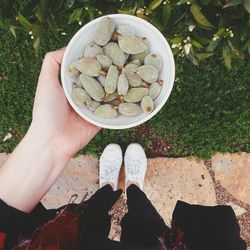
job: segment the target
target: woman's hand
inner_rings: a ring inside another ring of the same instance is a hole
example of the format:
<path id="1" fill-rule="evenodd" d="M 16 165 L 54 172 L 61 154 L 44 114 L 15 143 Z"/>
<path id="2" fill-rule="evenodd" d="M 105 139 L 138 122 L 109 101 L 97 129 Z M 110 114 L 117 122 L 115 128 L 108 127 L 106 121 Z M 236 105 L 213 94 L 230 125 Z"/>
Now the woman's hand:
<path id="1" fill-rule="evenodd" d="M 58 79 L 60 67 L 65 48 L 46 54 L 42 67 L 38 82 L 33 111 L 33 120 L 31 126 L 31 130 L 35 135 L 39 135 L 39 137 L 43 137 L 50 141 L 58 152 L 56 152 L 64 157 L 69 158 L 72 156 L 90 141 L 100 128 L 97 127 L 89 123 L 82 118 L 75 112 L 67 101 L 66 97 Z"/>
<path id="2" fill-rule="evenodd" d="M 65 95 L 58 79 L 61 61 L 64 53 L 64 48 L 47 54 L 44 60 L 38 82 L 33 111 L 33 117 L 31 125 L 26 135 L 5 163 L 0 169 L 0 198 L 9 205 L 25 212 L 31 211 L 48 191 L 62 172 L 70 159 L 79 149 L 88 143 L 99 130 L 99 128 L 90 124 L 76 114 L 67 102 Z"/>

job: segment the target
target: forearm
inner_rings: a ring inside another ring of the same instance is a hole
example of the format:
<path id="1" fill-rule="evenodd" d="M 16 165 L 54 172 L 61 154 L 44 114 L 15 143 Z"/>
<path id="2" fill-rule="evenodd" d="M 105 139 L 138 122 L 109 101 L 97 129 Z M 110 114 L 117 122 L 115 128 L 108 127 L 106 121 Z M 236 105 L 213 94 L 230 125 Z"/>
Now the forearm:
<path id="1" fill-rule="evenodd" d="M 9 205 L 22 211 L 26 212 L 30 212 L 43 197 L 63 171 L 69 159 L 63 156 L 58 154 L 57 150 L 50 138 L 46 138 L 40 130 L 40 134 L 31 126 L 29 130 L 21 142 L 10 156 L 6 163 L 2 167 L 0 170 L 0 198 Z"/>

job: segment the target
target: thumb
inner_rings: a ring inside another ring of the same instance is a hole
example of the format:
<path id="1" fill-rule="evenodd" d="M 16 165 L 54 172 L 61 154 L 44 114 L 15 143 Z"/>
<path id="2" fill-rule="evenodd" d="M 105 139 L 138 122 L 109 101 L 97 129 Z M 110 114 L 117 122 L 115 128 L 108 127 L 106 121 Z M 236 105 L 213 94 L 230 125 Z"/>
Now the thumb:
<path id="1" fill-rule="evenodd" d="M 60 49 L 55 51 L 49 52 L 46 54 L 43 62 L 42 67 L 39 78 L 38 84 L 52 84 L 59 83 L 58 81 L 58 77 L 62 59 L 65 51 L 66 47 Z"/>

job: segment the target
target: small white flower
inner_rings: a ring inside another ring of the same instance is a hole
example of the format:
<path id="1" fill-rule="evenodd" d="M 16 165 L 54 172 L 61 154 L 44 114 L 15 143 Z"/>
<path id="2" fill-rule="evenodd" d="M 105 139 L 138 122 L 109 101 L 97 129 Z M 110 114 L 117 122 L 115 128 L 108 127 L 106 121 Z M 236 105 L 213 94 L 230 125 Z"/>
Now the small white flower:
<path id="1" fill-rule="evenodd" d="M 138 9 L 136 13 L 144 13 L 144 9 L 143 8 L 139 8 L 141 9 Z"/>
<path id="2" fill-rule="evenodd" d="M 146 7 L 148 6 L 144 6 L 144 9 L 148 8 Z"/>
<path id="3" fill-rule="evenodd" d="M 64 32 L 62 32 L 61 35 L 66 35 L 66 33 Z"/>
<path id="4" fill-rule="evenodd" d="M 191 39 L 188 35 L 187 37 L 187 41 L 190 41 Z"/>
<path id="5" fill-rule="evenodd" d="M 219 13 L 216 13 L 216 16 L 219 16 Z"/>
<path id="6" fill-rule="evenodd" d="M 226 31 L 229 31 L 229 28 L 227 28 Z"/>
<path id="7" fill-rule="evenodd" d="M 103 13 L 100 11 L 97 13 L 101 15 Z"/>
<path id="8" fill-rule="evenodd" d="M 189 31 L 192 32 L 194 30 L 195 26 L 196 25 L 189 25 L 188 28 Z"/>
<path id="9" fill-rule="evenodd" d="M 29 35 L 32 35 L 32 31 L 29 31 Z"/>
<path id="10" fill-rule="evenodd" d="M 185 39 L 182 41 L 185 43 L 187 43 L 187 40 Z"/>
<path id="11" fill-rule="evenodd" d="M 123 0 L 120 0 L 121 3 Z"/>
<path id="12" fill-rule="evenodd" d="M 187 5 L 191 5 L 191 1 L 187 1 Z"/>
<path id="13" fill-rule="evenodd" d="M 82 25 L 82 21 L 80 21 L 77 23 L 81 26 Z"/>
<path id="14" fill-rule="evenodd" d="M 178 47 L 177 44 L 172 44 L 171 47 L 174 48 Z"/>
<path id="15" fill-rule="evenodd" d="M 192 44 L 190 43 L 184 45 L 184 50 L 187 56 L 190 52 L 190 48 L 191 50 Z"/>
<path id="16" fill-rule="evenodd" d="M 146 16 L 150 14 L 146 12 L 145 14 Z"/>
<path id="17" fill-rule="evenodd" d="M 7 133 L 4 138 L 3 141 L 4 142 L 12 138 L 12 134 L 11 133 Z"/>
<path id="18" fill-rule="evenodd" d="M 31 37 L 32 41 L 34 38 L 33 34 Z"/>
<path id="19" fill-rule="evenodd" d="M 166 5 L 167 3 L 167 1 L 165 1 L 164 0 L 163 5 Z"/>
<path id="20" fill-rule="evenodd" d="M 234 34 L 232 33 L 230 33 L 230 37 L 234 37 Z"/>
<path id="21" fill-rule="evenodd" d="M 179 46 L 179 50 L 183 49 L 182 48 L 182 46 Z"/>
<path id="22" fill-rule="evenodd" d="M 177 47 L 180 47 L 181 45 L 181 43 L 179 43 L 178 42 Z"/>
<path id="23" fill-rule="evenodd" d="M 88 10 L 88 7 L 85 7 L 85 10 Z"/>
<path id="24" fill-rule="evenodd" d="M 214 33 L 213 38 L 212 40 L 215 41 L 219 39 L 219 37 L 216 33 L 215 35 Z"/>

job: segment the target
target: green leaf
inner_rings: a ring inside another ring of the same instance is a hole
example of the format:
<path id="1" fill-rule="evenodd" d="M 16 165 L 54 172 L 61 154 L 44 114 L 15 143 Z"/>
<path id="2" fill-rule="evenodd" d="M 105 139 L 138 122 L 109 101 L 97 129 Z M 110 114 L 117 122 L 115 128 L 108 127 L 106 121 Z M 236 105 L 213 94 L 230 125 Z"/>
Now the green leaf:
<path id="1" fill-rule="evenodd" d="M 198 48 L 204 48 L 204 46 L 197 41 L 193 39 L 191 39 L 191 41 L 192 45 L 193 45 Z"/>
<path id="2" fill-rule="evenodd" d="M 230 47 L 226 44 L 224 44 L 223 49 L 223 57 L 225 65 L 228 69 L 231 69 L 232 65 L 232 59 Z"/>
<path id="3" fill-rule="evenodd" d="M 220 28 L 216 33 L 216 35 L 220 36 L 221 35 L 224 33 L 225 29 L 226 28 Z"/>
<path id="4" fill-rule="evenodd" d="M 162 11 L 162 15 L 163 25 L 166 26 L 168 22 L 171 15 L 171 5 L 169 4 L 167 4 L 163 6 Z"/>
<path id="5" fill-rule="evenodd" d="M 75 0 L 65 0 L 65 3 L 64 4 L 66 8 L 72 8 L 74 4 Z"/>
<path id="6" fill-rule="evenodd" d="M 36 23 L 32 25 L 32 29 L 31 30 L 34 37 L 40 37 L 42 32 L 42 28 L 41 24 L 37 23 Z"/>
<path id="7" fill-rule="evenodd" d="M 9 28 L 10 32 L 12 33 L 15 38 L 16 38 L 16 31 L 17 27 L 13 25 L 10 25 Z"/>
<path id="8" fill-rule="evenodd" d="M 196 53 L 197 58 L 201 61 L 202 60 L 206 59 L 214 55 L 214 53 L 207 53 L 203 52 L 205 53 Z"/>
<path id="9" fill-rule="evenodd" d="M 201 11 L 199 6 L 195 3 L 192 3 L 190 9 L 192 14 L 194 18 L 197 22 L 198 23 L 203 27 L 207 28 L 208 29 L 213 29 L 216 27 L 212 24 L 211 24 Z"/>
<path id="10" fill-rule="evenodd" d="M 172 48 L 172 52 L 174 56 L 177 55 L 180 50 L 177 48 Z"/>
<path id="11" fill-rule="evenodd" d="M 45 21 L 45 20 L 41 7 L 38 7 L 38 8 L 35 13 L 36 18 L 38 19 L 40 23 L 44 23 Z"/>
<path id="12" fill-rule="evenodd" d="M 247 49 L 249 56 L 250 54 L 250 39 L 248 39 L 243 47 L 243 51 Z"/>
<path id="13" fill-rule="evenodd" d="M 222 7 L 225 8 L 239 5 L 240 3 L 241 5 L 241 0 L 230 0 Z"/>
<path id="14" fill-rule="evenodd" d="M 28 30 L 31 30 L 32 26 L 32 24 L 27 20 L 29 19 L 26 19 L 19 11 L 18 16 L 18 20 L 20 24 Z"/>
<path id="15" fill-rule="evenodd" d="M 177 5 L 181 5 L 185 4 L 188 0 L 180 0 L 175 4 Z"/>
<path id="16" fill-rule="evenodd" d="M 175 37 L 171 39 L 170 40 L 171 43 L 173 44 L 177 44 L 182 42 L 183 41 L 183 37 L 179 36 L 178 36 L 176 37 Z"/>
<path id="17" fill-rule="evenodd" d="M 38 56 L 40 48 L 40 37 L 38 37 L 34 40 L 33 47 L 35 51 L 36 56 Z"/>
<path id="18" fill-rule="evenodd" d="M 84 8 L 77 8 L 79 9 L 75 9 L 70 16 L 69 19 L 68 23 L 70 24 L 76 21 L 79 21 L 81 17 L 83 9 Z"/>
<path id="19" fill-rule="evenodd" d="M 60 11 L 62 9 L 64 2 L 64 0 L 57 0 L 55 1 L 54 2 L 53 7 L 52 7 L 54 11 Z M 49 7 L 51 4 L 50 2 L 50 4 Z"/>
<path id="20" fill-rule="evenodd" d="M 231 40 L 227 40 L 229 46 L 232 52 L 232 54 L 233 54 L 238 58 L 244 59 L 243 58 L 242 52 L 241 54 L 240 52 L 235 46 L 232 42 Z"/>
<path id="21" fill-rule="evenodd" d="M 212 0 L 199 0 L 199 1 L 201 4 L 202 5 L 206 6 L 210 4 Z"/>
<path id="22" fill-rule="evenodd" d="M 160 23 L 157 19 L 153 19 L 151 22 L 151 24 L 152 24 L 161 32 L 162 32 L 164 28 L 162 24 L 161 25 L 161 21 Z"/>
<path id="23" fill-rule="evenodd" d="M 134 8 L 125 8 L 119 9 L 117 10 L 119 14 L 135 14 L 136 9 L 136 5 Z"/>
<path id="24" fill-rule="evenodd" d="M 152 11 L 158 7 L 159 7 L 163 0 L 153 0 L 147 9 L 147 10 Z"/>
<path id="25" fill-rule="evenodd" d="M 198 66 L 199 65 L 198 58 L 195 56 L 196 55 L 190 52 L 187 56 L 187 57 L 194 65 Z"/>
<path id="26" fill-rule="evenodd" d="M 137 13 L 136 16 L 149 22 L 150 22 L 150 18 L 142 13 Z"/>
<path id="27" fill-rule="evenodd" d="M 203 45 L 205 45 L 211 42 L 211 39 L 209 39 L 203 36 L 204 37 L 201 37 L 197 35 L 194 34 L 193 36 L 195 39 L 196 40 Z"/>
<path id="28" fill-rule="evenodd" d="M 246 11 L 250 14 L 250 0 L 241 0 L 243 1 L 243 5 Z"/>
<path id="29" fill-rule="evenodd" d="M 208 45 L 206 49 L 207 52 L 212 52 L 216 49 L 219 44 L 221 40 L 222 39 L 219 39 L 215 41 L 211 41 Z"/>

